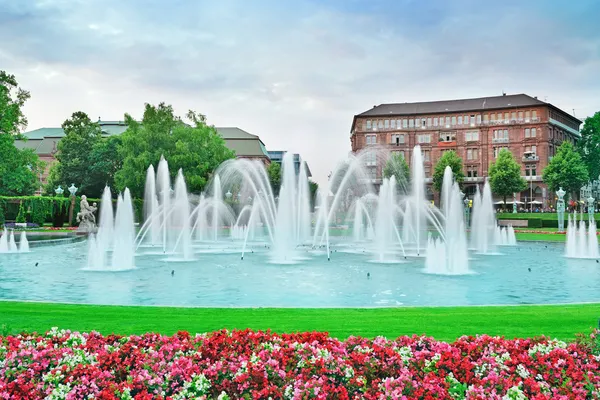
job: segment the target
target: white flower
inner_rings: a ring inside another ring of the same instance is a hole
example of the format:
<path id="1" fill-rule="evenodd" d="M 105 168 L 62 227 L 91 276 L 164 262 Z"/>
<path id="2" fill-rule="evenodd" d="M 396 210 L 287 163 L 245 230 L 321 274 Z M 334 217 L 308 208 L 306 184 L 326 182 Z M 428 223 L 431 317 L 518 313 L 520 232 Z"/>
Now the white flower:
<path id="1" fill-rule="evenodd" d="M 516 371 L 519 376 L 524 379 L 530 376 L 530 374 L 526 367 L 521 364 L 520 363 L 517 367 Z"/>
<path id="2" fill-rule="evenodd" d="M 502 400 L 528 400 L 524 393 L 522 391 L 520 387 L 521 386 L 513 386 L 508 390 L 506 395 L 502 397 Z"/>
<path id="3" fill-rule="evenodd" d="M 68 384 L 60 384 L 52 390 L 52 392 L 44 399 L 49 400 L 62 400 L 66 399 L 67 395 L 71 391 L 71 387 L 70 383 L 66 383 Z"/>

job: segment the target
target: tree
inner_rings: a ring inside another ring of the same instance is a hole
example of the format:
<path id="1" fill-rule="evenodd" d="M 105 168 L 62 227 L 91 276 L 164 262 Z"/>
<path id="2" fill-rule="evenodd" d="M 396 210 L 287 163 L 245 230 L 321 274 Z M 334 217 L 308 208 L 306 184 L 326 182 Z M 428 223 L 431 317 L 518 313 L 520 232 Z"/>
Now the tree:
<path id="1" fill-rule="evenodd" d="M 54 164 L 50 173 L 46 190 L 51 194 L 57 185 L 68 185 L 72 183 L 77 185 L 80 193 L 93 197 L 100 197 L 105 186 L 113 184 L 114 175 L 121 165 L 122 161 L 118 149 L 121 139 L 117 137 L 103 138 L 101 128 L 99 124 L 90 120 L 89 116 L 83 112 L 76 112 L 63 123 L 62 127 L 66 135 L 58 144 L 56 158 L 58 163 Z"/>
<path id="2" fill-rule="evenodd" d="M 573 145 L 566 141 L 561 144 L 552 160 L 543 171 L 543 180 L 553 192 L 557 190 L 561 187 L 568 193 L 572 193 L 577 191 L 588 182 L 589 178 L 588 171 L 579 153 L 575 151 Z"/>
<path id="3" fill-rule="evenodd" d="M 521 176 L 521 167 L 515 160 L 511 152 L 507 149 L 502 149 L 498 154 L 496 161 L 490 165 L 489 172 L 489 182 L 493 193 L 503 197 L 503 200 L 506 205 L 506 198 L 514 193 L 527 189 L 527 182 Z"/>
<path id="4" fill-rule="evenodd" d="M 587 168 L 589 177 L 592 180 L 598 179 L 600 175 L 600 112 L 596 112 L 594 116 L 586 118 L 584 125 L 581 131 L 581 139 L 578 143 L 578 149 Z"/>
<path id="5" fill-rule="evenodd" d="M 38 187 L 40 174 L 43 170 L 43 164 L 33 150 L 29 149 L 20 150 L 15 145 L 15 137 L 19 134 L 20 130 L 26 127 L 27 121 L 21 109 L 25 102 L 30 96 L 28 92 L 18 87 L 15 77 L 8 74 L 4 71 L 0 71 L 0 195 L 11 196 L 32 195 Z"/>
<path id="6" fill-rule="evenodd" d="M 311 180 L 309 180 L 309 184 L 310 200 L 310 210 L 313 211 L 316 203 L 316 196 L 318 189 L 319 185 L 315 182 Z"/>
<path id="7" fill-rule="evenodd" d="M 14 75 L 10 75 L 4 71 L 0 70 L 0 134 L 7 134 L 16 135 L 27 126 L 27 120 L 22 111 L 24 104 L 30 97 L 30 93 L 18 87 L 18 84 Z"/>
<path id="8" fill-rule="evenodd" d="M 442 157 L 438 161 L 435 167 L 433 177 L 433 188 L 440 193 L 443 181 L 443 177 L 446 166 L 450 166 L 453 172 L 454 178 L 460 186 L 464 180 L 464 175 L 462 163 L 462 159 L 459 157 L 455 151 L 450 150 L 443 153 Z"/>
<path id="9" fill-rule="evenodd" d="M 281 184 L 281 166 L 278 162 L 273 162 L 267 167 L 267 172 L 272 189 L 275 196 L 277 196 L 279 192 Z"/>
<path id="10" fill-rule="evenodd" d="M 126 113 L 125 118 L 128 128 L 121 136 L 122 144 L 119 151 L 124 163 L 115 176 L 115 185 L 117 189 L 122 190 L 127 186 L 135 197 L 143 197 L 146 171 L 150 164 L 156 167 L 162 155 L 168 161 L 172 179 L 174 179 L 179 169 L 183 170 L 188 189 L 193 192 L 198 192 L 202 191 L 216 167 L 226 160 L 234 157 L 235 153 L 227 148 L 224 141 L 213 126 L 206 125 L 206 116 L 190 111 L 186 115 L 187 119 L 191 121 L 192 125 L 185 124 L 180 117 L 175 115 L 172 106 L 161 103 L 157 106 L 146 104 L 141 122 L 136 121 Z"/>
<path id="11" fill-rule="evenodd" d="M 392 154 L 386 163 L 383 169 L 383 177 L 386 178 L 395 177 L 397 183 L 397 187 L 402 189 L 403 191 L 407 191 L 409 184 L 410 176 L 410 172 L 408 164 L 405 159 L 401 154 Z"/>

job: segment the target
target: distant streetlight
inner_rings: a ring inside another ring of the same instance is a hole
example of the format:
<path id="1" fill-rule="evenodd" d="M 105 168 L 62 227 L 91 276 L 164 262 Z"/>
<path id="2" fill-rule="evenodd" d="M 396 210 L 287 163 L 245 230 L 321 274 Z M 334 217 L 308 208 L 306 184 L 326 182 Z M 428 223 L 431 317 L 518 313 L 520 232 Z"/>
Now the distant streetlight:
<path id="1" fill-rule="evenodd" d="M 72 226 L 73 216 L 73 212 L 75 204 L 75 196 L 77 192 L 78 188 L 72 183 L 70 187 L 68 187 L 69 192 L 71 195 L 71 203 L 69 213 L 69 226 Z"/>
<path id="2" fill-rule="evenodd" d="M 232 195 L 232 193 L 228 190 L 225 195 L 227 199 L 231 199 Z"/>
<path id="3" fill-rule="evenodd" d="M 55 192 L 57 196 L 63 196 L 61 195 L 65 192 L 64 191 L 60 185 L 55 189 Z"/>
<path id="4" fill-rule="evenodd" d="M 68 189 L 71 195 L 71 196 L 75 196 L 76 192 L 77 192 L 78 188 L 74 186 L 73 182 L 70 187 Z"/>

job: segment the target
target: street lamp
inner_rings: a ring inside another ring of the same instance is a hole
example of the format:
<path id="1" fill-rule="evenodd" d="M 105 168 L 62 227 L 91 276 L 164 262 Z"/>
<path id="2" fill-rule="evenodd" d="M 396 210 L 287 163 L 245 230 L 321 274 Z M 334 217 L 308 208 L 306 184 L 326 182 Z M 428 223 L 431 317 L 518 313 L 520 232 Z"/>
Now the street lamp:
<path id="1" fill-rule="evenodd" d="M 64 192 L 64 191 L 60 185 L 55 189 L 55 191 L 56 195 L 60 197 Z"/>
<path id="2" fill-rule="evenodd" d="M 69 214 L 69 226 L 72 226 L 73 216 L 73 212 L 75 204 L 75 195 L 78 189 L 73 183 L 72 183 L 70 187 L 68 187 L 69 192 L 71 195 L 71 202 Z"/>
<path id="3" fill-rule="evenodd" d="M 228 190 L 225 195 L 225 196 L 228 200 L 231 199 L 232 195 L 232 193 Z"/>

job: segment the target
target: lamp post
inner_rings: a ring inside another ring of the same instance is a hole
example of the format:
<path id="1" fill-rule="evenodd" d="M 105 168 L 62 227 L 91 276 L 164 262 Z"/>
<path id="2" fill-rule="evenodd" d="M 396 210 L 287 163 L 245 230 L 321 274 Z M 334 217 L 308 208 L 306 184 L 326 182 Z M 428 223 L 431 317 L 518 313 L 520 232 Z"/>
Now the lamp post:
<path id="1" fill-rule="evenodd" d="M 512 207 L 513 205 L 513 209 L 512 213 L 515 214 L 517 213 L 516 193 L 513 193 L 513 202 Z"/>
<path id="2" fill-rule="evenodd" d="M 594 220 L 594 203 L 595 199 L 594 198 L 590 196 L 591 197 L 587 198 L 588 207 L 588 213 L 589 223 L 591 224 Z"/>
<path id="3" fill-rule="evenodd" d="M 229 201 L 232 197 L 232 193 L 228 190 L 225 195 L 225 196 Z"/>
<path id="4" fill-rule="evenodd" d="M 55 192 L 58 197 L 62 197 L 62 195 L 64 192 L 64 191 L 60 185 L 55 189 Z"/>
<path id="5" fill-rule="evenodd" d="M 69 226 L 72 226 L 73 214 L 73 212 L 75 204 L 75 196 L 78 189 L 79 188 L 75 187 L 73 183 L 72 183 L 70 187 L 68 187 L 69 192 L 71 196 L 71 203 L 69 213 Z"/>

